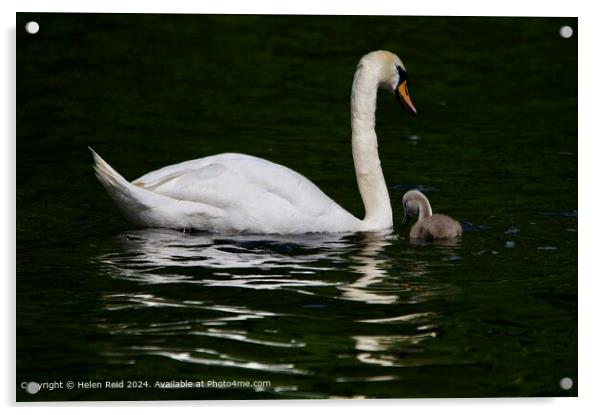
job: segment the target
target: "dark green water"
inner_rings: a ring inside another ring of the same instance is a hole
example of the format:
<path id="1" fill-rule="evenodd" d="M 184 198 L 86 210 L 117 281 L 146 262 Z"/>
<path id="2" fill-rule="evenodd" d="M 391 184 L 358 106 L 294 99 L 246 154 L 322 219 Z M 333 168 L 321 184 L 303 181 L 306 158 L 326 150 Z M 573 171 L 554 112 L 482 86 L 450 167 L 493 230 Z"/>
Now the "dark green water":
<path id="1" fill-rule="evenodd" d="M 98 15 L 19 14 L 17 18 L 17 386 L 23 382 L 127 380 L 149 382 L 147 388 L 54 389 L 31 395 L 17 388 L 17 400 L 242 399 L 356 397 L 398 397 L 577 396 L 577 38 L 561 39 L 557 30 L 567 23 L 577 30 L 577 19 L 346 17 Z M 363 214 L 350 152 L 349 95 L 355 65 L 364 52 L 384 48 L 399 54 L 410 73 L 412 98 L 420 115 L 411 119 L 387 93 L 379 95 L 377 120 L 381 157 L 396 216 L 395 230 L 389 235 L 225 236 L 136 229 L 123 220 L 92 172 L 89 144 L 129 180 L 167 164 L 233 150 L 267 158 L 301 172 L 357 217 Z M 466 234 L 454 245 L 410 243 L 408 226 L 401 226 L 401 195 L 414 186 L 423 189 L 435 209 L 461 220 Z M 231 388 L 157 389 L 155 380 L 270 381 L 270 388 Z M 39 21 L 42 30 L 34 36 L 21 30 L 29 19 Z M 571 377 L 576 384 L 567 392 L 558 386 L 562 377 Z"/>

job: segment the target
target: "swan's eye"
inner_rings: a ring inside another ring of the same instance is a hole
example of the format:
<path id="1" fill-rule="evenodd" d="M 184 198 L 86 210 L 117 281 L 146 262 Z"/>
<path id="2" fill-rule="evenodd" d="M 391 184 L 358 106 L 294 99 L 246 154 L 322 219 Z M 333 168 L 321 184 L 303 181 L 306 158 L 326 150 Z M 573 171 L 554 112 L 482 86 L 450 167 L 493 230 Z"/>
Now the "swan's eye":
<path id="1" fill-rule="evenodd" d="M 401 84 L 404 80 L 408 80 L 408 76 L 407 72 L 398 65 L 397 64 L 396 68 L 398 72 L 399 76 L 399 84 Z"/>

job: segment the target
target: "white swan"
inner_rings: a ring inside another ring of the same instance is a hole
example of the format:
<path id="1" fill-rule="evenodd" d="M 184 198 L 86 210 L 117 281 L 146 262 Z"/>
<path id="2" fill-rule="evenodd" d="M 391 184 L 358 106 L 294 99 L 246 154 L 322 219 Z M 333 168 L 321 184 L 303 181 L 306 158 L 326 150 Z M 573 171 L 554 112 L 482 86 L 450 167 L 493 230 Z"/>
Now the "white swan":
<path id="1" fill-rule="evenodd" d="M 149 173 L 129 183 L 93 151 L 96 175 L 125 217 L 132 222 L 142 226 L 202 230 L 217 232 L 233 232 L 293 234 L 297 233 L 375 231 L 391 228 L 393 224 L 391 205 L 378 154 L 378 145 L 375 130 L 375 115 L 378 87 L 394 92 L 398 99 L 411 113 L 417 114 L 408 94 L 408 78 L 403 63 L 395 54 L 385 51 L 376 51 L 363 56 L 358 65 L 354 77 L 351 98 L 352 149 L 358 185 L 365 208 L 365 218 L 361 221 L 341 207 L 304 176 L 283 166 L 249 155 L 227 153 L 179 163 Z"/>

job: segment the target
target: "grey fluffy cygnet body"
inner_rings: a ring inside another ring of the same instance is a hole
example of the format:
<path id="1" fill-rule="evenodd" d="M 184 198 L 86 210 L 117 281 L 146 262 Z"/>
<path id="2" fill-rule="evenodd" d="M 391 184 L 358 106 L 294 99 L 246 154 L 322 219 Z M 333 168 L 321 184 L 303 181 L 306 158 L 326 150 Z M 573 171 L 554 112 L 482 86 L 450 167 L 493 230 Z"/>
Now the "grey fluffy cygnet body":
<path id="1" fill-rule="evenodd" d="M 432 241 L 457 238 L 462 235 L 462 228 L 459 222 L 446 215 L 440 214 L 433 214 L 429 201 L 424 194 L 417 190 L 412 190 L 405 193 L 403 197 L 404 215 L 403 224 L 407 221 L 408 217 L 418 217 L 418 219 L 411 229 L 410 234 L 410 239 L 419 239 L 427 241 Z"/>

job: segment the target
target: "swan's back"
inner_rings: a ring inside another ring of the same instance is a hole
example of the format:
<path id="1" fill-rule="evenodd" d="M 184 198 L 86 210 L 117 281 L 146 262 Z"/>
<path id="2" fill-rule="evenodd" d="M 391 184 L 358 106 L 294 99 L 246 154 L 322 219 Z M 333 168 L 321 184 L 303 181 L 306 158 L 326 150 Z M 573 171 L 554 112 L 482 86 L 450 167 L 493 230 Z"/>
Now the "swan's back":
<path id="1" fill-rule="evenodd" d="M 287 202 L 297 209 L 312 215 L 321 215 L 338 205 L 309 180 L 300 174 L 284 166 L 256 157 L 234 153 L 225 153 L 200 159 L 192 160 L 159 169 L 136 179 L 133 184 L 160 194 L 180 200 L 185 200 L 205 203 L 209 202 L 220 208 L 231 208 L 234 204 L 247 205 L 254 202 L 251 198 L 262 197 L 257 192 L 268 193 Z"/>

